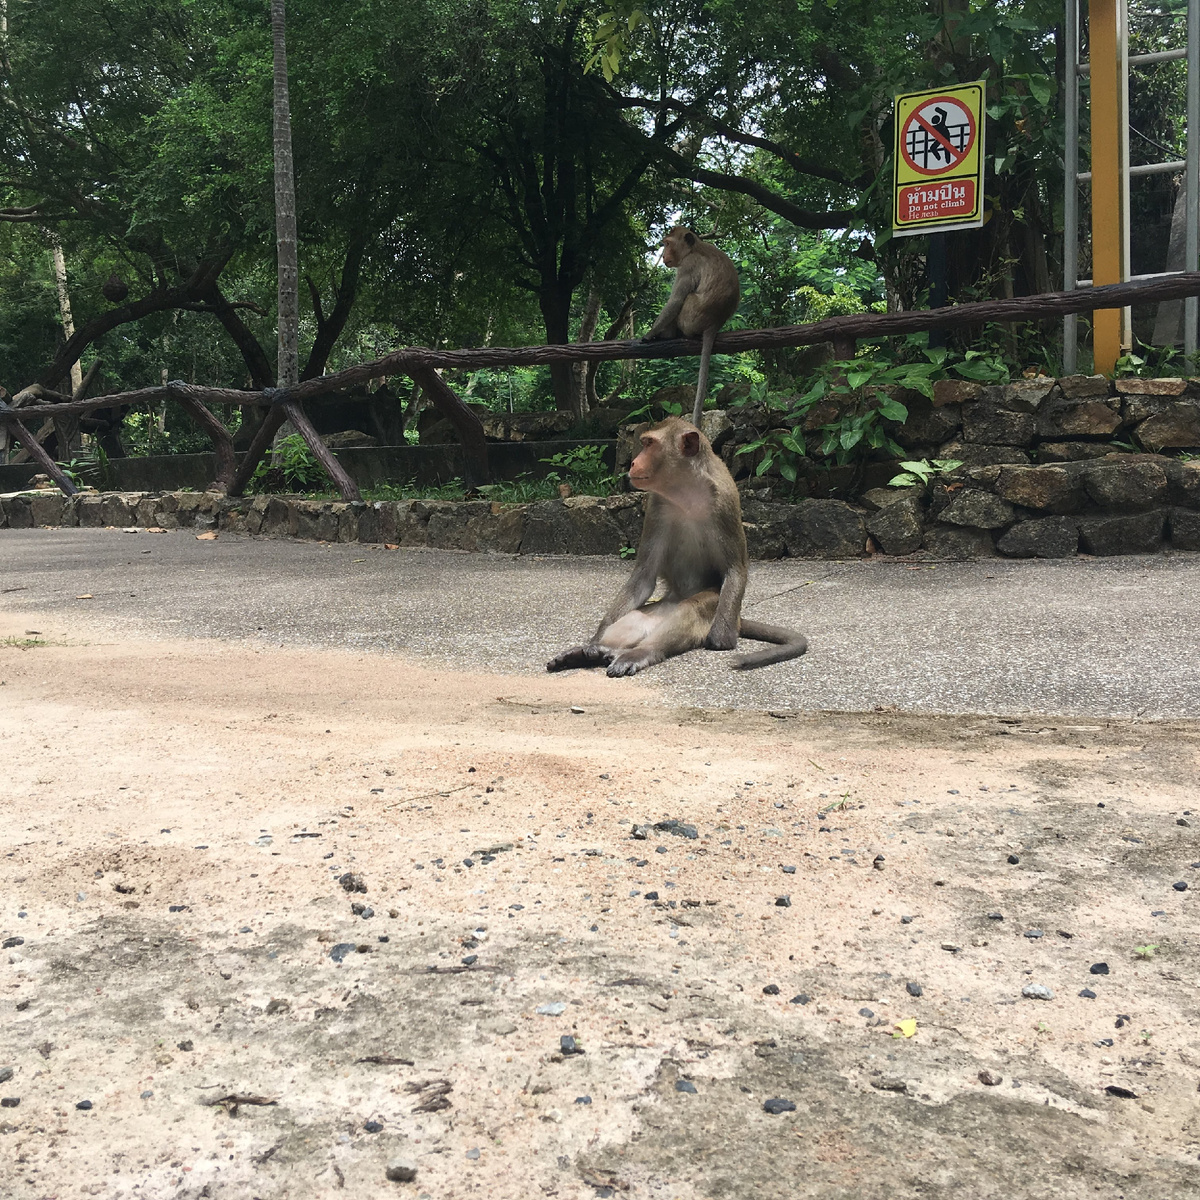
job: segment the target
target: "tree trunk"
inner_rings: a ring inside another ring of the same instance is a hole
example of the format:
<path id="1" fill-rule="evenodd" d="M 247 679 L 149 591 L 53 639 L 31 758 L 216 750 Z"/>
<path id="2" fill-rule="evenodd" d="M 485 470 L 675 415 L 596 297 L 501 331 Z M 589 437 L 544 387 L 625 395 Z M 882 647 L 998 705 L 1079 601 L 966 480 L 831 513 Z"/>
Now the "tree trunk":
<path id="1" fill-rule="evenodd" d="M 60 315 L 65 341 L 70 341 L 75 332 L 68 285 L 65 258 L 59 238 L 53 231 L 45 230 L 50 243 Z M 58 456 L 63 460 L 71 460 L 80 449 L 80 434 L 78 417 L 69 417 L 54 421 Z M 77 359 L 70 364 L 70 379 L 72 393 L 79 392 L 81 388 L 82 376 L 80 363 Z"/>
<path id="2" fill-rule="evenodd" d="M 573 365 L 575 375 L 571 409 L 577 421 L 581 421 L 590 411 L 589 395 L 595 397 L 594 383 L 589 386 L 589 382 L 596 371 L 596 364 L 581 362 Z M 581 342 L 589 342 L 593 340 L 600 309 L 600 295 L 594 288 L 590 288 L 586 301 L 577 340 Z"/>
<path id="3" fill-rule="evenodd" d="M 271 18 L 273 53 L 273 147 L 277 249 L 277 319 L 278 323 L 277 386 L 284 389 L 299 382 L 298 349 L 298 261 L 294 181 L 285 35 L 285 0 L 271 0 Z M 286 422 L 276 435 L 275 442 L 295 430 Z"/>

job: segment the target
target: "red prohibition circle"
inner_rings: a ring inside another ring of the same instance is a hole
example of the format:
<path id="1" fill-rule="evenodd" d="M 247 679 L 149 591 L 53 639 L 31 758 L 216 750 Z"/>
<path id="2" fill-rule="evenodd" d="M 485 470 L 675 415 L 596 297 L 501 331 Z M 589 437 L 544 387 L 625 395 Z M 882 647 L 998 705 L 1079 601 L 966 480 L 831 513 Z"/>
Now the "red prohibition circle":
<path id="1" fill-rule="evenodd" d="M 912 110 L 900 135 L 900 149 L 904 160 L 910 169 L 923 176 L 935 176 L 945 174 L 950 171 L 968 155 L 974 145 L 977 135 L 977 126 L 970 108 L 961 100 L 953 96 L 943 95 L 924 99 Z M 940 103 L 953 106 L 964 114 L 971 133 L 965 146 L 953 162 L 935 169 L 924 168 L 917 165 L 909 155 L 907 145 L 907 137 L 910 127 L 925 128 L 924 123 L 919 120 L 919 114 L 931 105 Z"/>

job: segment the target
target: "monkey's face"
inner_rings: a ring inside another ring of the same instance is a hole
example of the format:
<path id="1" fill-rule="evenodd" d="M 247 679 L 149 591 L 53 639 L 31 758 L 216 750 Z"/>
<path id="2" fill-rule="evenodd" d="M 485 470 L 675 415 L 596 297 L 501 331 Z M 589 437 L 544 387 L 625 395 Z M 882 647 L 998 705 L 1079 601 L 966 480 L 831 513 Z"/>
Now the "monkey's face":
<path id="1" fill-rule="evenodd" d="M 665 495 L 672 494 L 691 482 L 691 462 L 700 452 L 700 433 L 688 427 L 679 432 L 669 427 L 647 430 L 641 437 L 641 450 L 632 462 L 629 473 L 630 484 L 636 489 L 655 492 Z"/>
<path id="2" fill-rule="evenodd" d="M 663 261 L 666 266 L 676 268 L 683 259 L 690 253 L 695 237 L 686 227 L 676 226 L 670 230 L 663 240 Z"/>

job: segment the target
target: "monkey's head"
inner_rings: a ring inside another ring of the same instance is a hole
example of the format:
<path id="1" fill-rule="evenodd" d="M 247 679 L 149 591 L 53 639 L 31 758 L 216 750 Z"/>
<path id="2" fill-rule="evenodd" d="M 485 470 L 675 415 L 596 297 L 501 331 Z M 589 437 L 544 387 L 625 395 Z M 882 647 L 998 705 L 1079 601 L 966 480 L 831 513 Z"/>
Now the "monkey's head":
<path id="1" fill-rule="evenodd" d="M 628 478 L 635 489 L 655 492 L 665 496 L 673 495 L 694 479 L 697 470 L 706 453 L 712 454 L 708 441 L 695 426 L 679 417 L 671 417 L 645 430 L 641 435 L 641 450 L 632 462 Z"/>
<path id="2" fill-rule="evenodd" d="M 690 253 L 697 242 L 697 236 L 689 228 L 680 225 L 672 228 L 664 238 L 663 249 L 663 261 L 666 266 L 674 268 Z"/>

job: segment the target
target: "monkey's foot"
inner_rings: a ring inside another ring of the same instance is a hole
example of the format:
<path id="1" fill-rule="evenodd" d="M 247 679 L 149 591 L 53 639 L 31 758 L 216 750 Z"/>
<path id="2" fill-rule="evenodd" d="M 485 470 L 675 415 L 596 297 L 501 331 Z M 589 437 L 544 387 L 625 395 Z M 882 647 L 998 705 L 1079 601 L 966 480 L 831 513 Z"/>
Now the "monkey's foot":
<path id="1" fill-rule="evenodd" d="M 592 667 L 609 664 L 612 660 L 612 652 L 599 645 L 590 644 L 576 646 L 561 653 L 547 662 L 546 667 L 547 672 L 555 672 L 570 669 Z"/>
<path id="2" fill-rule="evenodd" d="M 645 651 L 624 653 L 614 658 L 609 665 L 606 672 L 609 677 L 622 677 L 631 676 L 663 661 L 665 656 L 660 653 Z"/>

